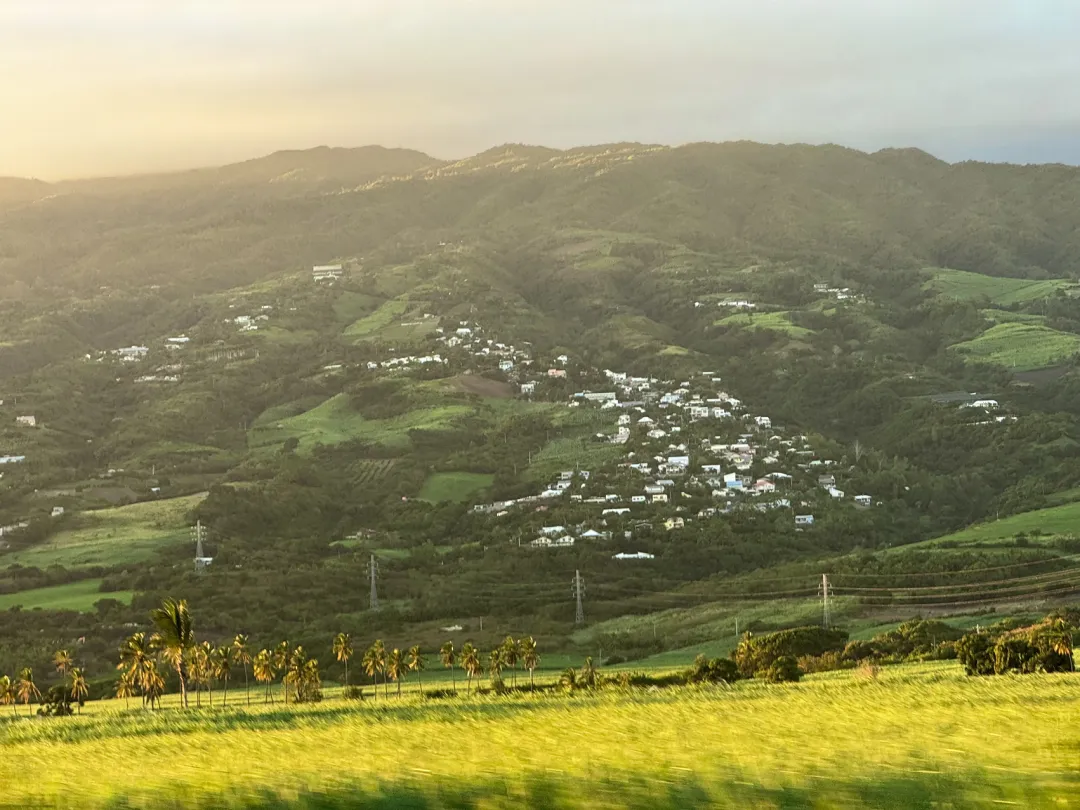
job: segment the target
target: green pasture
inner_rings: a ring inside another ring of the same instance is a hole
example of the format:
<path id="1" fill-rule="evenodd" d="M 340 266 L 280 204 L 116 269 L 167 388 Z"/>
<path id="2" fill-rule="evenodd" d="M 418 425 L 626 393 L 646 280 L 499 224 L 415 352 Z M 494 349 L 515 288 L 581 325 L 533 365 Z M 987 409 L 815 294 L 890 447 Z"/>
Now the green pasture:
<path id="1" fill-rule="evenodd" d="M 79 568 L 98 565 L 109 566 L 141 561 L 151 558 L 156 550 L 164 546 L 189 542 L 191 538 L 189 513 L 205 496 L 205 492 L 195 495 L 80 513 L 70 517 L 72 527 L 62 530 L 41 543 L 22 550 L 0 554 L 0 566 L 15 564 L 45 568 L 53 564 L 61 564 L 68 568 Z"/>
<path id="2" fill-rule="evenodd" d="M 41 588 L 9 594 L 0 594 L 0 611 L 18 606 L 25 610 L 41 609 L 46 610 L 70 610 L 90 613 L 98 600 L 109 598 L 129 605 L 133 596 L 133 591 L 111 592 L 106 593 L 100 591 L 101 578 L 80 581 L 57 586 Z"/>
<path id="3" fill-rule="evenodd" d="M 1028 371 L 1064 363 L 1080 351 L 1080 336 L 1058 331 L 1036 324 L 1011 322 L 997 324 L 972 340 L 952 345 L 950 349 L 973 361 L 990 364 L 1017 371 Z"/>
<path id="4" fill-rule="evenodd" d="M 1080 501 L 1012 515 L 1001 519 L 974 525 L 953 533 L 904 548 L 923 547 L 945 544 L 954 545 L 966 545 L 1010 539 L 1023 533 L 1031 544 L 1050 541 L 1062 535 L 1080 535 Z"/>
<path id="5" fill-rule="evenodd" d="M 735 325 L 746 328 L 763 329 L 781 332 L 797 339 L 806 338 L 813 334 L 811 330 L 798 326 L 791 322 L 789 312 L 785 311 L 761 313 L 740 312 L 715 321 L 715 324 L 728 326 Z"/>
<path id="6" fill-rule="evenodd" d="M 428 477 L 419 495 L 420 499 L 435 503 L 446 501 L 461 502 L 468 500 L 473 494 L 490 486 L 494 480 L 495 475 L 463 472 L 450 472 L 446 473 L 435 473 Z"/>
<path id="7" fill-rule="evenodd" d="M 966 271 L 947 269 L 937 269 L 927 286 L 944 296 L 964 301 L 985 299 L 997 306 L 1007 306 L 1042 299 L 1053 295 L 1059 290 L 1071 288 L 1075 284 L 1067 279 L 1035 280 L 985 275 Z"/>

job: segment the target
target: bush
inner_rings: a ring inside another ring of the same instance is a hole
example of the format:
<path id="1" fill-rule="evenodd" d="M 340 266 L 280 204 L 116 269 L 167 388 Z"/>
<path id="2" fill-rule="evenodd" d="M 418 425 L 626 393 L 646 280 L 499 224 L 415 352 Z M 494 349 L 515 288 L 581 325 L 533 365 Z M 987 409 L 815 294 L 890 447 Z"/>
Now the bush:
<path id="1" fill-rule="evenodd" d="M 751 678 L 755 673 L 768 670 L 780 657 L 790 657 L 794 660 L 801 656 L 818 656 L 831 651 L 843 651 L 849 635 L 845 631 L 811 626 L 785 630 L 757 637 L 747 634 L 740 642 L 733 656 L 741 674 Z"/>
<path id="2" fill-rule="evenodd" d="M 968 676 L 985 675 L 992 675 L 995 671 L 995 658 L 993 640 L 986 635 L 976 633 L 964 635 L 957 643 L 955 648 L 959 659 L 963 665 Z"/>
<path id="3" fill-rule="evenodd" d="M 364 700 L 363 690 L 361 687 L 353 686 L 349 686 L 344 691 L 344 697 L 348 700 Z"/>
<path id="4" fill-rule="evenodd" d="M 1027 639 L 1015 637 L 999 640 L 994 647 L 994 674 L 1003 674 L 1011 672 L 1022 673 L 1030 673 L 1037 670 L 1039 663 L 1039 651 Z"/>
<path id="5" fill-rule="evenodd" d="M 802 656 L 797 659 L 800 669 L 805 673 L 825 672 L 854 667 L 854 661 L 846 658 L 842 652 L 836 651 L 831 651 L 818 656 Z"/>
<path id="6" fill-rule="evenodd" d="M 452 689 L 436 689 L 425 691 L 423 696 L 425 700 L 437 700 L 451 698 L 456 696 L 456 692 Z"/>
<path id="7" fill-rule="evenodd" d="M 843 649 L 843 657 L 847 660 L 853 662 L 859 662 L 877 656 L 879 652 L 871 642 L 860 640 L 849 642 Z"/>
<path id="8" fill-rule="evenodd" d="M 685 682 L 690 683 L 732 683 L 738 679 L 739 675 L 738 667 L 731 658 L 718 658 L 708 659 L 703 655 L 698 655 L 692 667 L 685 675 Z"/>
<path id="9" fill-rule="evenodd" d="M 768 668 L 764 673 L 764 679 L 771 683 L 792 682 L 798 682 L 803 674 L 798 665 L 796 660 L 792 655 L 778 657 Z"/>

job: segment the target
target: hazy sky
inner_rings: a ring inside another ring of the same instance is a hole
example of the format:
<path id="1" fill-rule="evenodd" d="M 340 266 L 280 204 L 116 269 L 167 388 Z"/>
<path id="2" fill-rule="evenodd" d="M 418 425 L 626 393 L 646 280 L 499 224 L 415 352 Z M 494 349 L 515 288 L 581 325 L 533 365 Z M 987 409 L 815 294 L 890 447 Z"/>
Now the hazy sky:
<path id="1" fill-rule="evenodd" d="M 867 149 L 912 144 L 951 159 L 1080 162 L 1080 3 L 1075 0 L 452 0 L 180 0 L 0 0 L 0 173 L 53 178 L 203 165 L 245 159 L 283 148 L 376 143 L 417 148 L 440 157 L 463 156 L 506 141 L 561 146 L 628 140 L 674 144 L 699 140 L 830 141 Z"/>

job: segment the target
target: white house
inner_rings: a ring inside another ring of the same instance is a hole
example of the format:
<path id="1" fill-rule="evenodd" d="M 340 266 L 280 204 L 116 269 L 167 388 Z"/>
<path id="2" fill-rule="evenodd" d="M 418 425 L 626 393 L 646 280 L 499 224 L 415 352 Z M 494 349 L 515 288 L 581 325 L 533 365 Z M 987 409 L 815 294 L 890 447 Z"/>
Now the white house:
<path id="1" fill-rule="evenodd" d="M 63 515 L 65 510 L 63 506 L 54 506 L 51 511 L 51 517 L 55 518 Z"/>
<path id="2" fill-rule="evenodd" d="M 647 499 L 645 495 L 635 495 L 631 497 L 631 503 L 645 503 Z"/>
<path id="3" fill-rule="evenodd" d="M 564 354 L 556 357 L 556 362 L 560 364 L 565 366 L 569 361 L 569 357 Z"/>
<path id="4" fill-rule="evenodd" d="M 710 409 L 706 406 L 691 406 L 689 409 L 690 417 L 693 419 L 702 419 L 709 418 L 710 414 Z"/>
<path id="5" fill-rule="evenodd" d="M 500 371 L 507 372 L 513 371 L 514 365 L 513 361 L 509 360 L 501 360 L 499 363 L 499 367 Z"/>
<path id="6" fill-rule="evenodd" d="M 0 465 L 5 464 L 11 464 L 25 462 L 26 456 L 24 455 L 8 455 L 4 456 L 0 456 Z"/>
<path id="7" fill-rule="evenodd" d="M 580 537 L 583 539 L 599 539 L 605 536 L 603 533 L 590 529 L 589 529 L 581 533 Z"/>
<path id="8" fill-rule="evenodd" d="M 741 477 L 735 472 L 724 474 L 724 480 L 725 488 L 730 489 L 737 489 L 741 490 L 743 487 L 743 483 Z"/>
<path id="9" fill-rule="evenodd" d="M 844 491 L 842 491 L 834 487 L 829 487 L 827 490 L 830 496 L 836 499 L 843 499 L 845 495 Z"/>
<path id="10" fill-rule="evenodd" d="M 814 524 L 814 515 L 795 515 L 794 521 L 796 526 L 809 526 Z"/>
<path id="11" fill-rule="evenodd" d="M 18 416 L 16 419 L 16 424 L 20 426 L 30 427 L 34 427 L 37 425 L 35 416 L 31 415 L 24 416 Z"/>
<path id="12" fill-rule="evenodd" d="M 772 427 L 771 418 L 766 416 L 755 416 L 755 421 L 758 427 L 766 429 Z"/>
<path id="13" fill-rule="evenodd" d="M 668 503 L 669 501 L 668 495 L 663 493 L 662 493 L 652 495 L 651 499 L 652 503 Z"/>
<path id="14" fill-rule="evenodd" d="M 340 278 L 343 274 L 343 267 L 340 263 L 333 265 L 318 265 L 313 267 L 312 272 L 312 279 L 317 282 L 324 281 L 334 281 Z"/>
<path id="15" fill-rule="evenodd" d="M 628 514 L 631 510 L 627 507 L 618 507 L 612 508 L 603 509 L 601 513 L 602 516 L 613 515 L 621 515 Z"/>
<path id="16" fill-rule="evenodd" d="M 766 478 L 762 478 L 757 480 L 754 485 L 754 490 L 759 493 L 771 493 L 776 490 L 776 486 L 774 482 Z"/>
<path id="17" fill-rule="evenodd" d="M 144 358 L 149 353 L 149 348 L 144 346 L 131 346 L 114 350 L 113 354 L 119 357 L 122 362 L 135 362 Z"/>
<path id="18" fill-rule="evenodd" d="M 870 507 L 872 504 L 872 496 L 863 494 L 861 495 L 856 495 L 854 498 L 856 505 L 863 507 Z"/>
<path id="19" fill-rule="evenodd" d="M 540 530 L 541 534 L 551 537 L 559 536 L 566 533 L 566 528 L 560 524 L 555 526 L 543 527 Z"/>
<path id="20" fill-rule="evenodd" d="M 690 464 L 690 460 L 689 456 L 669 456 L 666 461 L 668 468 L 687 468 Z"/>
<path id="21" fill-rule="evenodd" d="M 534 394 L 536 389 L 536 382 L 528 382 L 520 384 L 520 394 L 528 396 Z"/>
<path id="22" fill-rule="evenodd" d="M 654 559 L 655 555 L 644 552 L 639 552 L 627 553 L 621 552 L 613 555 L 612 559 L 619 560 L 639 560 Z"/>
<path id="23" fill-rule="evenodd" d="M 657 484 L 649 484 L 644 487 L 645 494 L 650 495 L 662 494 L 665 490 L 664 486 Z"/>

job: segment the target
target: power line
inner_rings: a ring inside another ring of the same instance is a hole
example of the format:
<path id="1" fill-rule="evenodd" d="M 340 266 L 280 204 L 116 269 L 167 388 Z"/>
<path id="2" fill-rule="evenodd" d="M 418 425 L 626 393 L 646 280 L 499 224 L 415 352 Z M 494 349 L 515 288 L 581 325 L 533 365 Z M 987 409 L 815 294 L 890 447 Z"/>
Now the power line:
<path id="1" fill-rule="evenodd" d="M 370 601 L 369 606 L 372 611 L 379 611 L 380 608 L 377 591 L 376 580 L 378 572 L 378 563 L 374 554 L 371 554 L 369 563 L 370 583 Z"/>
<path id="2" fill-rule="evenodd" d="M 582 602 L 584 594 L 584 583 L 579 570 L 576 569 L 572 589 L 576 599 L 576 603 L 575 624 L 580 625 L 584 623 L 584 615 Z"/>

